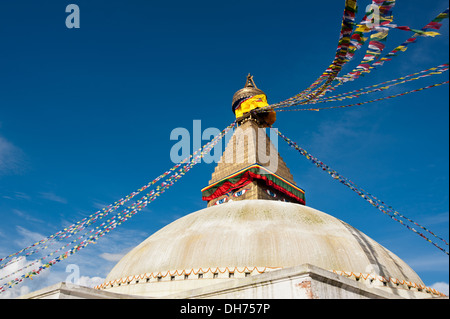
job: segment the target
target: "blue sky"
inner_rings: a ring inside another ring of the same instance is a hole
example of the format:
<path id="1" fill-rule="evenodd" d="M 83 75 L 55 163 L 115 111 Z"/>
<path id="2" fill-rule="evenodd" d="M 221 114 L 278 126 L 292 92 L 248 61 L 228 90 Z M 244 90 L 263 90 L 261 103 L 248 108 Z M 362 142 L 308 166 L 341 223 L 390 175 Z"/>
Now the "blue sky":
<path id="1" fill-rule="evenodd" d="M 201 120 L 202 128 L 215 127 L 221 130 L 233 121 L 231 102 L 233 94 L 245 84 L 245 76 L 251 72 L 271 104 L 288 98 L 309 86 L 329 65 L 334 57 L 339 34 L 344 1 L 189 1 L 157 2 L 153 1 L 75 0 L 71 2 L 22 0 L 2 2 L 0 6 L 0 200 L 0 256 L 8 255 L 85 217 L 135 190 L 171 167 L 170 150 L 175 142 L 170 140 L 170 132 L 179 126 L 192 131 L 193 120 Z M 448 239 L 449 201 L 449 141 L 448 86 L 442 86 L 417 93 L 360 107 L 313 112 L 280 113 L 274 126 L 326 164 L 407 216 Z M 307 205 L 344 220 L 380 243 L 411 265 L 427 285 L 442 283 L 449 285 L 448 256 L 377 210 L 313 165 L 280 140 L 279 150 L 299 186 L 305 189 Z M 215 164 L 199 164 L 161 197 L 109 235 L 43 274 L 10 290 L 10 297 L 66 280 L 65 266 L 76 263 L 86 283 L 105 277 L 120 257 L 154 232 L 177 218 L 205 207 L 200 191 L 209 181 Z M 336 93 L 342 93 L 423 70 L 449 61 L 449 27 L 446 19 L 438 37 L 420 39 L 408 51 L 367 76 L 342 86 Z M 420 29 L 448 6 L 448 1 L 398 0 L 394 10 L 394 23 Z M 365 97 L 361 101 L 411 90 L 448 80 L 448 73 L 415 81 Z M 65 28 L 66 6 L 75 2 L 81 9 L 80 29 Z M 413 34 L 400 30 L 391 30 L 385 50 L 391 50 Z M 351 71 L 362 58 L 362 51 L 342 72 Z M 368 1 L 360 1 L 360 18 Z"/>

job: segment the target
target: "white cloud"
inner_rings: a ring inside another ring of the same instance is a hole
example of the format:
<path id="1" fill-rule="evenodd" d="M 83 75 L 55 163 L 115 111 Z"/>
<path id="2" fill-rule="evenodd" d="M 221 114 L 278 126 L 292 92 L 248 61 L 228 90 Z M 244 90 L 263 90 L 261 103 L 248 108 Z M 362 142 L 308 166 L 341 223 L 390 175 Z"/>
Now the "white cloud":
<path id="1" fill-rule="evenodd" d="M 10 290 L 6 290 L 6 291 L 0 294 L 0 299 L 13 299 L 23 295 L 25 295 L 31 292 L 31 289 L 27 286 L 22 286 L 18 289 Z"/>
<path id="2" fill-rule="evenodd" d="M 101 202 L 102 201 L 96 201 L 93 203 L 93 207 L 100 210 L 101 209 L 105 208 L 105 207 L 109 206 L 109 204 Z"/>
<path id="3" fill-rule="evenodd" d="M 15 199 L 21 199 L 30 200 L 31 198 L 28 194 L 21 192 L 14 192 L 14 194 L 13 195 Z"/>
<path id="4" fill-rule="evenodd" d="M 8 282 L 14 278 L 19 278 L 23 275 L 35 269 L 38 269 L 43 263 L 35 261 L 30 261 L 25 257 L 19 257 L 17 258 L 12 258 L 7 266 L 1 269 L 0 270 L 0 278 L 4 278 L 0 280 L 0 286 Z M 0 294 L 0 298 L 15 298 L 19 296 L 30 292 L 30 287 L 22 285 L 19 289 L 12 289 L 10 290 L 6 289 L 6 291 Z"/>
<path id="5" fill-rule="evenodd" d="M 430 286 L 430 287 L 437 290 L 438 291 L 442 293 L 443 293 L 448 296 L 449 294 L 449 283 L 441 282 L 437 282 Z"/>
<path id="6" fill-rule="evenodd" d="M 22 192 L 13 192 L 8 195 L 4 195 L 1 197 L 7 199 L 12 200 L 31 200 L 31 198 L 29 195 Z"/>
<path id="7" fill-rule="evenodd" d="M 101 256 L 100 257 L 108 261 L 117 262 L 126 254 L 124 253 L 103 253 L 99 255 Z"/>
<path id="8" fill-rule="evenodd" d="M 439 225 L 445 223 L 447 223 L 448 225 L 449 219 L 449 212 L 445 212 L 443 213 L 437 214 L 429 216 L 425 216 L 423 219 L 423 223 L 427 225 Z"/>
<path id="9" fill-rule="evenodd" d="M 16 226 L 17 231 L 22 237 L 16 241 L 17 244 L 22 247 L 26 247 L 29 245 L 39 241 L 46 237 L 42 234 L 29 230 L 21 226 Z"/>
<path id="10" fill-rule="evenodd" d="M 34 217 L 33 216 L 26 213 L 22 211 L 17 209 L 14 209 L 12 210 L 14 214 L 26 220 L 34 222 L 40 222 L 42 223 L 43 221 Z"/>
<path id="11" fill-rule="evenodd" d="M 21 246 L 24 246 L 24 242 L 27 246 L 28 245 L 41 240 L 41 239 L 47 237 L 39 233 L 35 232 L 25 228 L 25 227 L 20 226 L 16 226 L 16 229 L 19 234 L 22 235 L 22 239 L 20 240 Z"/>
<path id="12" fill-rule="evenodd" d="M 0 175 L 12 174 L 16 174 L 21 173 L 24 167 L 23 153 L 20 149 L 4 138 L 0 135 Z"/>
<path id="13" fill-rule="evenodd" d="M 316 131 L 311 133 L 310 150 L 316 156 L 323 158 L 332 156 L 334 160 L 353 158 L 358 157 L 365 154 L 365 152 L 369 152 L 382 141 L 387 139 L 379 129 L 377 122 L 370 119 L 370 114 L 374 111 L 361 109 L 357 112 L 348 112 L 344 115 L 337 115 L 331 120 L 325 120 L 320 123 Z"/>
<path id="14" fill-rule="evenodd" d="M 39 193 L 41 197 L 48 200 L 65 204 L 67 203 L 67 201 L 66 199 L 61 197 L 57 195 L 52 192 L 41 192 Z"/>
<path id="15" fill-rule="evenodd" d="M 448 257 L 443 255 L 442 256 L 435 254 L 426 255 L 426 256 L 422 255 L 421 257 L 417 257 L 405 260 L 408 264 L 410 266 L 416 271 L 441 271 L 448 270 L 449 265 L 449 261 Z"/>
<path id="16" fill-rule="evenodd" d="M 43 271 L 38 276 L 34 276 L 32 280 L 26 280 L 0 294 L 0 298 L 14 298 L 49 286 L 62 281 L 80 286 L 93 287 L 104 282 L 106 276 L 119 259 L 148 236 L 145 232 L 134 229 L 121 228 L 115 232 L 111 232 L 108 236 L 103 237 L 95 244 L 90 245 L 79 253 L 71 256 L 69 259 Z M 38 241 L 45 237 L 39 233 L 20 226 L 16 227 L 18 235 L 14 244 L 18 244 L 21 248 Z M 28 256 L 28 261 L 24 260 L 15 263 L 16 267 L 13 272 L 32 262 Z M 21 275 L 41 265 L 40 263 L 36 264 L 16 274 Z M 67 269 L 68 263 L 76 266 L 78 273 L 74 272 L 73 269 Z"/>
<path id="17" fill-rule="evenodd" d="M 92 288 L 104 282 L 106 278 L 96 277 L 81 276 L 77 281 L 76 284 L 78 284 L 78 285 Z"/>

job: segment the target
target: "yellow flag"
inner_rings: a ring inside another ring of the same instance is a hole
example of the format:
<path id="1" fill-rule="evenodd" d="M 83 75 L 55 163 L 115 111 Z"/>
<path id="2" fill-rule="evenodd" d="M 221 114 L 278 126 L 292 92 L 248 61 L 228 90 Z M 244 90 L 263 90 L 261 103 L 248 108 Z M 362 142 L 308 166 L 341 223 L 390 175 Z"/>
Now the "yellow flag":
<path id="1" fill-rule="evenodd" d="M 242 117 L 244 113 L 247 113 L 254 109 L 261 108 L 268 106 L 267 99 L 265 95 L 263 94 L 259 94 L 261 95 L 256 95 L 246 100 L 240 104 L 240 105 L 235 111 L 236 118 Z"/>
<path id="2" fill-rule="evenodd" d="M 430 31 L 426 32 L 424 32 L 424 35 L 434 37 L 438 35 L 439 35 L 441 34 L 436 32 Z"/>
<path id="3" fill-rule="evenodd" d="M 377 40 L 381 40 L 386 38 L 388 36 L 388 32 L 381 31 L 383 32 L 378 32 L 374 34 L 371 35 L 372 40 L 373 39 L 376 38 Z"/>
<path id="4" fill-rule="evenodd" d="M 363 25 L 358 25 L 355 30 L 355 32 L 365 32 L 363 33 L 370 32 L 371 30 L 371 28 L 367 27 L 369 26 Z"/>

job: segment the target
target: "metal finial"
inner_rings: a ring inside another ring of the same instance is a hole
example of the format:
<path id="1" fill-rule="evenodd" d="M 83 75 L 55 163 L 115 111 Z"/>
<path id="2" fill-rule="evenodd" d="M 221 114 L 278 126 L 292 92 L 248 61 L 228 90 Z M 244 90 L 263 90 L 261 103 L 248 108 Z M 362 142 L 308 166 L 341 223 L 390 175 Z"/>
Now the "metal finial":
<path id="1" fill-rule="evenodd" d="M 249 73 L 247 77 L 245 86 L 243 87 L 252 87 L 257 88 L 257 87 L 253 79 L 253 76 Z"/>

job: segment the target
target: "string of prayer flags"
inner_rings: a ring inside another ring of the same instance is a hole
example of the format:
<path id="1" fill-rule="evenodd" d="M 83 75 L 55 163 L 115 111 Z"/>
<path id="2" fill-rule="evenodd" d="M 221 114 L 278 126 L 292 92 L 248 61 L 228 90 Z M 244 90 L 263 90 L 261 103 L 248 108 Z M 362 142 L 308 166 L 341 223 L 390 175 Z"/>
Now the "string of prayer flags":
<path id="1" fill-rule="evenodd" d="M 303 96 L 310 100 L 320 96 L 333 81 L 340 72 L 345 64 L 349 61 L 346 57 L 350 46 L 352 33 L 355 26 L 355 17 L 357 10 L 357 0 L 353 1 L 346 1 L 343 19 L 342 22 L 340 37 L 335 57 L 332 63 L 318 79 L 309 88 L 302 92 L 300 96 Z M 313 88 L 322 82 L 326 79 L 324 83 L 319 87 L 313 90 Z"/>
<path id="2" fill-rule="evenodd" d="M 394 86 L 417 80 L 423 78 L 435 75 L 439 75 L 449 70 L 449 64 L 441 64 L 441 65 L 408 75 L 392 80 L 387 81 L 360 89 L 345 93 L 339 94 L 334 96 L 330 96 L 308 102 L 299 103 L 303 105 L 306 104 L 312 104 L 323 103 L 328 102 L 341 101 L 345 99 L 350 99 L 359 97 L 363 95 L 386 90 Z"/>
<path id="3" fill-rule="evenodd" d="M 280 109 L 275 111 L 277 112 L 298 111 L 318 111 L 328 109 L 342 108 L 346 108 L 355 106 L 359 106 L 380 101 L 397 97 L 406 95 L 408 94 L 417 92 L 439 86 L 444 85 L 449 83 L 449 81 L 445 81 L 445 82 L 438 83 L 410 91 L 397 94 L 368 101 L 351 104 L 339 106 L 334 106 L 318 108 L 314 108 L 292 109 Z"/>
<path id="4" fill-rule="evenodd" d="M 136 191 L 110 205 L 99 210 L 93 214 L 70 226 L 37 242 L 3 258 L 0 258 L 0 262 L 20 254 L 30 249 L 48 242 L 65 239 L 70 237 L 94 222 L 106 216 L 110 213 L 126 203 L 132 199 L 137 195 L 149 187 L 168 175 L 189 160 L 188 157 L 176 165 Z M 0 270 L 14 262 L 18 262 L 16 258 L 14 261 L 0 265 Z M 39 251 L 39 249 L 36 249 L 26 254 L 28 256 Z"/>
<path id="5" fill-rule="evenodd" d="M 350 38 L 355 25 L 355 17 L 358 9 L 357 0 L 346 0 L 342 21 L 338 44 L 336 51 L 335 57 L 332 63 L 319 78 L 315 81 L 307 88 L 298 94 L 286 100 L 276 104 L 274 106 L 287 104 L 295 100 L 301 99 L 309 94 L 318 95 L 325 90 L 337 75 L 346 61 L 345 57 L 346 57 L 349 47 L 351 39 Z M 315 93 L 310 93 L 323 82 L 326 81 L 318 88 Z"/>
<path id="6" fill-rule="evenodd" d="M 389 28 L 394 26 L 393 22 L 392 9 L 396 1 L 373 0 L 372 4 L 378 6 L 380 10 L 380 21 L 379 26 L 373 26 L 373 20 L 369 18 L 371 14 L 369 10 L 365 16 L 350 35 L 350 39 L 348 42 L 349 30 L 349 25 L 354 26 L 355 14 L 357 9 L 356 0 L 353 6 L 347 2 L 340 36 L 340 40 L 335 58 L 332 64 L 318 79 L 306 89 L 294 96 L 286 100 L 273 104 L 268 107 L 272 109 L 297 105 L 301 102 L 305 104 L 321 98 L 328 92 L 335 90 L 337 86 L 341 85 L 348 81 L 353 81 L 363 74 L 367 74 L 399 54 L 406 51 L 409 45 L 417 42 L 417 37 L 424 34 L 424 32 L 435 32 L 428 29 L 437 30 L 442 26 L 442 21 L 448 18 L 449 9 L 448 8 L 442 12 L 430 22 L 425 25 L 421 30 L 411 29 L 413 31 L 419 31 L 391 51 L 383 57 L 380 56 L 386 47 L 386 43 L 387 32 Z M 368 32 L 372 32 L 367 52 L 359 65 L 346 75 L 339 77 L 338 74 L 344 64 L 351 60 L 356 50 L 362 47 L 368 38 L 364 34 Z M 349 19 L 345 28 L 344 26 L 345 16 Z M 345 50 L 347 55 L 344 57 L 340 54 Z M 330 86 L 333 81 L 339 81 L 334 86 Z M 428 36 L 433 36 L 438 34 L 429 33 Z"/>
<path id="7" fill-rule="evenodd" d="M 359 65 L 350 73 L 353 76 L 359 76 L 360 72 L 364 70 L 368 70 L 371 66 L 370 63 L 374 63 L 379 59 L 381 54 L 385 47 L 386 40 L 389 32 L 388 28 L 382 26 L 386 24 L 392 23 L 393 19 L 392 13 L 392 9 L 395 5 L 395 1 L 372 0 L 372 6 L 368 6 L 366 14 L 361 22 L 356 28 L 352 35 L 350 44 L 351 44 L 346 57 L 347 62 L 352 59 L 356 51 L 362 47 L 368 38 L 363 35 L 366 33 L 371 32 L 369 45 L 363 58 Z M 375 24 L 374 10 L 374 6 L 377 7 L 379 12 L 378 17 L 379 21 Z M 322 93 L 324 94 L 333 89 L 328 87 Z M 315 95 L 316 99 L 321 96 Z M 310 99 L 308 100 L 312 101 L 315 99 Z"/>
<path id="8" fill-rule="evenodd" d="M 302 92 L 298 95 L 292 98 L 277 104 L 271 107 L 282 106 L 301 99 L 307 101 L 311 101 L 320 97 L 323 95 L 342 69 L 342 67 L 352 59 L 355 53 L 364 43 L 367 39 L 363 34 L 373 30 L 373 27 L 367 27 L 369 21 L 368 17 L 373 15 L 370 9 L 375 6 L 379 8 L 380 16 L 380 20 L 384 23 L 392 22 L 391 8 L 395 5 L 395 1 L 373 0 L 372 3 L 373 6 L 368 6 L 368 10 L 361 23 L 354 28 L 354 23 L 355 17 L 353 14 L 351 22 L 347 20 L 347 28 L 341 29 L 341 38 L 335 58 L 333 62 L 327 70 L 307 89 Z M 384 28 L 371 35 L 371 39 L 373 47 L 377 47 L 376 41 L 379 42 L 386 38 L 388 31 Z M 380 53 L 378 49 L 366 53 L 365 60 L 373 60 L 372 56 Z M 316 86 L 326 80 L 320 87 L 313 90 Z"/>
<path id="9" fill-rule="evenodd" d="M 449 70 L 449 63 L 445 63 L 437 66 L 391 80 L 380 83 L 337 95 L 320 98 L 310 101 L 293 102 L 293 103 L 287 106 L 279 106 L 276 111 L 285 111 L 281 109 L 289 106 L 302 105 L 309 105 L 321 103 L 340 101 L 347 99 L 357 98 L 363 95 L 386 90 L 394 86 L 417 80 L 423 78 L 435 75 L 439 75 Z M 392 96 L 362 103 L 358 103 L 349 105 L 333 107 L 332 108 L 355 106 L 378 101 L 385 99 L 392 98 Z M 409 93 L 420 91 L 420 89 L 409 92 L 403 93 L 399 95 L 393 96 L 394 97 L 400 96 Z M 312 109 L 295 109 L 298 110 L 302 110 L 319 111 L 319 109 L 316 108 Z M 430 87 L 426 87 L 425 89 Z"/>
<path id="10" fill-rule="evenodd" d="M 394 24 L 392 25 L 386 25 L 386 27 L 388 27 L 398 29 L 405 31 L 411 31 L 418 35 L 423 36 L 436 37 L 434 36 L 440 35 L 440 33 L 432 31 L 426 31 L 415 29 L 413 29 L 407 26 L 397 26 Z M 436 26 L 437 28 L 437 25 Z"/>
<path id="11" fill-rule="evenodd" d="M 332 63 L 318 79 L 306 89 L 290 99 L 269 106 L 273 108 L 288 106 L 294 102 L 301 100 L 307 101 L 311 101 L 320 97 L 325 94 L 327 90 L 339 73 L 344 65 L 352 59 L 356 51 L 361 48 L 367 39 L 363 34 L 372 31 L 366 24 L 371 13 L 371 11 L 367 11 L 366 14 L 360 23 L 355 27 L 355 14 L 357 10 L 356 2 L 353 4 L 346 3 L 346 8 L 344 11 L 344 17 L 339 40 L 338 47 L 336 51 L 336 55 Z M 388 8 L 392 8 L 394 1 L 373 0 L 371 4 L 378 7 L 381 4 L 383 8 L 380 12 L 385 12 L 388 7 L 387 5 L 383 6 L 384 3 L 392 5 Z"/>
<path id="12" fill-rule="evenodd" d="M 373 65 L 363 65 L 362 64 L 360 68 L 356 68 L 347 74 L 341 77 L 337 77 L 335 81 L 340 81 L 330 89 L 329 87 L 329 91 L 334 90 L 339 86 L 348 81 L 353 81 L 358 78 L 362 73 L 367 74 L 378 67 L 383 66 L 386 61 L 391 61 L 393 57 L 398 56 L 398 54 L 406 51 L 410 45 L 417 42 L 418 36 L 421 34 L 415 33 L 415 34 L 389 52 L 384 56 L 378 59 L 371 64 Z M 424 32 L 431 28 L 438 31 L 443 24 L 439 23 L 448 18 L 449 14 L 449 7 L 442 12 L 437 15 L 433 20 L 423 27 L 420 31 Z"/>
<path id="13" fill-rule="evenodd" d="M 370 22 L 373 26 L 371 29 L 370 41 L 365 55 L 363 58 L 363 63 L 367 63 L 377 59 L 385 47 L 385 43 L 388 36 L 389 29 L 383 26 L 387 23 L 392 23 L 393 19 L 392 13 L 392 9 L 395 5 L 395 1 L 381 1 L 378 8 L 379 12 L 378 19 L 379 17 L 378 25 L 374 25 L 374 22 Z"/>
<path id="14" fill-rule="evenodd" d="M 297 144 L 277 130 L 278 135 L 292 147 L 298 151 L 316 166 L 329 174 L 333 178 L 357 193 L 358 195 L 380 211 L 388 216 L 393 220 L 398 222 L 424 239 L 439 249 L 446 254 L 449 255 L 448 251 L 441 247 L 436 243 L 432 241 L 422 233 L 418 231 L 413 227 L 409 226 L 405 221 L 410 222 L 427 232 L 436 238 L 442 241 L 448 246 L 448 242 L 441 237 L 438 236 L 430 230 L 409 218 L 406 217 L 374 196 L 358 186 L 350 180 L 344 177 L 315 157 L 302 148 Z"/>
<path id="15" fill-rule="evenodd" d="M 200 162 L 200 159 L 210 152 L 215 146 L 237 123 L 233 122 L 228 127 L 215 137 L 208 143 L 168 171 L 167 171 L 148 184 L 155 184 L 157 180 L 162 181 L 160 185 L 150 191 L 137 201 L 117 214 L 68 243 L 62 246 L 43 257 L 34 260 L 21 268 L 5 274 L 0 280 L 0 294 L 1 293 L 27 279 L 31 279 L 38 274 L 72 255 L 91 244 L 95 244 L 97 240 L 117 227 L 140 211 L 164 192 L 183 176 L 194 166 Z M 71 248 L 48 262 L 44 263 L 47 259 L 69 247 Z M 86 220 L 97 221 L 100 214 L 94 214 L 90 217 L 82 220 Z M 1 283 L 5 279 L 15 275 L 12 280 L 2 284 Z M 36 267 L 30 271 L 25 270 L 32 267 Z M 147 185 L 139 190 L 147 189 Z M 139 193 L 133 192 L 133 197 Z M 42 239 L 39 243 L 45 242 Z M 7 256 L 1 260 L 7 259 Z M 18 256 L 17 253 L 12 255 Z M 19 275 L 25 271 L 26 273 Z"/>
<path id="16" fill-rule="evenodd" d="M 129 201 L 149 187 L 162 180 L 174 171 L 187 162 L 193 157 L 197 155 L 201 150 L 201 148 L 180 162 L 153 180 L 136 191 L 108 206 L 85 218 L 78 222 L 67 227 L 63 230 L 45 238 L 40 241 L 33 244 L 5 257 L 0 259 L 0 262 L 20 254 L 39 245 L 50 242 L 50 244 L 42 248 L 41 249 L 46 249 L 53 244 L 52 241 L 60 241 L 69 238 L 98 220 L 103 218 Z M 0 265 L 0 269 L 8 266 L 20 260 L 16 258 L 10 262 Z M 39 251 L 40 249 L 36 249 L 25 254 L 25 256 L 29 256 Z M 207 147 L 209 143 L 204 146 Z M 228 131 L 232 128 L 228 128 Z M 213 143 L 214 140 L 210 142 Z"/>

